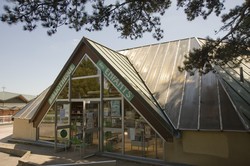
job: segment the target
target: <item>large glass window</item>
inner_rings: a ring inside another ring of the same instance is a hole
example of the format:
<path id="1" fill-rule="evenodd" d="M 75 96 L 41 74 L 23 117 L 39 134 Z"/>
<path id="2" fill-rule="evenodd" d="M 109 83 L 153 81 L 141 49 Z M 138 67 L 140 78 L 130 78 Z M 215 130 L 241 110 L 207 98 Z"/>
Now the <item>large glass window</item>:
<path id="1" fill-rule="evenodd" d="M 72 80 L 72 93 L 71 97 L 74 99 L 87 98 L 99 98 L 100 96 L 100 81 L 99 77 L 97 78 L 90 78 L 80 79 Z"/>
<path id="2" fill-rule="evenodd" d="M 120 93 L 119 93 L 115 87 L 110 83 L 110 81 L 105 78 L 104 79 L 104 87 L 103 96 L 108 98 L 109 97 L 121 97 Z"/>
<path id="3" fill-rule="evenodd" d="M 69 94 L 68 96 L 69 92 L 69 83 L 67 82 L 60 94 L 59 93 L 58 99 L 69 99 Z"/>
<path id="4" fill-rule="evenodd" d="M 139 115 L 128 102 L 125 101 L 124 104 L 124 125 L 125 145 L 124 150 L 125 148 L 125 154 L 129 155 L 146 157 L 150 158 L 154 158 L 163 159 L 163 141 L 150 126 L 144 119 L 144 118 Z"/>
<path id="5" fill-rule="evenodd" d="M 81 62 L 77 67 L 77 68 L 73 74 L 72 76 L 71 85 L 71 97 L 72 99 L 91 98 L 100 98 L 100 73 L 98 69 L 97 68 L 88 57 L 88 56 L 85 55 Z"/>
<path id="6" fill-rule="evenodd" d="M 97 68 L 96 67 L 89 58 L 85 55 L 81 62 L 77 67 L 76 71 L 74 72 L 73 77 L 78 77 L 87 76 L 94 75 L 98 75 L 99 72 Z"/>
<path id="7" fill-rule="evenodd" d="M 122 109 L 121 100 L 111 100 L 107 101 L 104 101 L 104 111 L 103 113 L 104 117 L 104 121 L 103 125 L 104 129 L 104 151 L 113 152 L 117 152 L 121 153 L 122 151 L 122 135 L 123 137 L 122 130 Z"/>
<path id="8" fill-rule="evenodd" d="M 140 116 L 131 104 L 127 102 L 112 84 L 105 78 L 103 80 L 103 88 L 101 88 L 102 83 L 101 82 L 100 72 L 88 57 L 85 56 L 72 75 L 70 80 L 66 84 L 59 95 L 56 102 L 50 109 L 43 120 L 40 126 L 40 139 L 51 141 L 58 140 L 54 143 L 61 143 L 70 138 L 72 143 L 84 142 L 85 146 L 85 152 L 98 152 L 100 140 L 104 152 L 114 153 L 142 157 L 163 159 L 164 148 L 163 147 L 163 141 L 142 116 Z M 99 128 L 103 129 L 101 132 Z"/>
<path id="9" fill-rule="evenodd" d="M 57 118 L 57 126 L 62 126 L 69 125 L 70 121 L 70 105 L 69 103 L 57 102 L 56 102 Z"/>
<path id="10" fill-rule="evenodd" d="M 43 119 L 39 127 L 39 139 L 41 140 L 50 141 L 54 142 L 55 138 L 55 108 L 56 108 L 55 104 L 54 104 L 47 113 Z"/>

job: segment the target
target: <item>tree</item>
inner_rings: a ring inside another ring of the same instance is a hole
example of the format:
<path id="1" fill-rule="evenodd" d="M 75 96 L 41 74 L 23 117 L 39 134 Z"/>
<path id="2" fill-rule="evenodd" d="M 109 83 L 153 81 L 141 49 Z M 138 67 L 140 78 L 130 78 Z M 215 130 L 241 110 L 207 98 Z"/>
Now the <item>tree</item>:
<path id="1" fill-rule="evenodd" d="M 9 5 L 4 7 L 4 13 L 1 14 L 1 21 L 10 24 L 15 24 L 20 22 L 24 24 L 23 28 L 30 31 L 34 30 L 40 22 L 43 27 L 48 28 L 48 35 L 54 34 L 60 26 L 65 25 L 78 31 L 84 28 L 89 31 L 99 31 L 108 26 L 113 25 L 116 30 L 121 33 L 121 37 L 135 39 L 143 37 L 143 33 L 151 32 L 154 38 L 158 40 L 162 38 L 164 33 L 161 27 L 161 23 L 160 16 L 165 14 L 165 12 L 171 5 L 171 0 L 156 0 L 152 1 L 146 0 L 123 0 L 119 1 L 91 0 L 9 0 Z M 187 16 L 187 20 L 191 21 L 198 17 L 205 19 L 214 12 L 217 16 L 221 16 L 223 25 L 219 31 L 225 31 L 229 32 L 224 37 L 213 40 L 209 38 L 207 40 L 208 42 L 200 49 L 195 50 L 186 56 L 183 67 L 179 67 L 179 70 L 184 70 L 192 72 L 196 69 L 203 73 L 213 70 L 212 64 L 217 64 L 222 65 L 232 60 L 236 67 L 243 60 L 250 61 L 249 56 L 250 52 L 249 48 L 250 44 L 250 0 L 246 0 L 241 6 L 236 6 L 227 13 L 222 15 L 221 13 L 225 8 L 224 6 L 225 0 L 202 1 L 198 0 L 177 0 L 177 8 L 183 8 Z M 240 60 L 237 58 L 241 56 Z M 206 70 L 203 69 L 205 65 Z"/>

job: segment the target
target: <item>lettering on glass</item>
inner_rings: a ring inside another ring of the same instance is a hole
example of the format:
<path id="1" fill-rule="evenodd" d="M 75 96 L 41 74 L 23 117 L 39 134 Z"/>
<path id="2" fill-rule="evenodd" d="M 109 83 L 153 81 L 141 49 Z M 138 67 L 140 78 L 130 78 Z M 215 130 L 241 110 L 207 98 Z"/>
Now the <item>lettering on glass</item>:
<path id="1" fill-rule="evenodd" d="M 49 101 L 50 106 L 52 104 L 58 95 L 61 91 L 68 79 L 70 75 L 74 70 L 75 69 L 75 65 L 73 64 L 71 64 L 60 81 L 57 85 L 53 92 L 49 98 L 48 103 Z"/>
<path id="2" fill-rule="evenodd" d="M 97 65 L 99 68 L 104 74 L 109 81 L 116 87 L 119 92 L 123 94 L 124 97 L 129 101 L 131 101 L 133 99 L 134 95 L 118 78 L 117 77 L 101 60 L 100 59 L 97 63 Z"/>

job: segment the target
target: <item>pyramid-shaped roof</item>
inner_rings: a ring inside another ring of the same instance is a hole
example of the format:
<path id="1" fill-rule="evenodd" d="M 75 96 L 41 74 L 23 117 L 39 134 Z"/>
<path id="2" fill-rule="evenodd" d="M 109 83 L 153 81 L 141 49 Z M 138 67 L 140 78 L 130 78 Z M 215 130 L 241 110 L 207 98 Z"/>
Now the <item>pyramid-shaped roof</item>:
<path id="1" fill-rule="evenodd" d="M 181 130 L 236 130 L 249 131 L 250 107 L 250 64 L 243 61 L 242 64 L 243 70 L 245 74 L 245 81 L 240 83 L 240 78 L 239 69 L 232 68 L 229 64 L 223 67 L 215 66 L 216 72 L 211 72 L 205 75 L 201 75 L 197 72 L 194 76 L 190 76 L 188 73 L 178 71 L 178 66 L 182 66 L 184 60 L 184 56 L 190 51 L 195 48 L 200 48 L 205 41 L 205 39 L 191 38 L 173 41 L 123 50 L 119 53 L 125 54 L 131 62 L 153 94 L 157 101 L 162 107 L 175 128 Z"/>
<path id="2" fill-rule="evenodd" d="M 249 113 L 250 107 L 249 100 L 249 77 L 245 75 L 245 82 L 239 82 L 236 68 L 234 73 L 231 68 L 220 67 L 216 67 L 216 72 L 211 72 L 205 75 L 200 75 L 197 72 L 193 77 L 187 73 L 178 71 L 177 67 L 181 65 L 186 54 L 192 49 L 201 47 L 205 40 L 196 38 L 191 38 L 162 43 L 128 49 L 117 52 L 87 38 L 83 38 L 48 91 L 42 95 L 43 97 L 36 108 L 36 112 L 30 117 L 30 121 L 34 122 L 34 126 L 38 126 L 44 116 L 60 91 L 60 88 L 65 84 L 69 77 L 83 57 L 87 54 L 110 82 L 121 92 L 126 100 L 128 100 L 162 137 L 166 139 L 171 136 L 176 134 L 178 130 L 213 130 L 249 131 Z M 249 64 L 245 64 L 244 71 L 249 74 Z"/>

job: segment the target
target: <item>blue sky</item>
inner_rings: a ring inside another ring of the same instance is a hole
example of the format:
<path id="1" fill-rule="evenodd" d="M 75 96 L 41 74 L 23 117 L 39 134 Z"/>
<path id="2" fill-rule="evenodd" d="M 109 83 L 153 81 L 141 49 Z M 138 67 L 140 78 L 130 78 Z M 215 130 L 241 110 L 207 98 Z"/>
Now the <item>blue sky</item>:
<path id="1" fill-rule="evenodd" d="M 111 28 L 106 28 L 102 31 L 98 32 L 88 32 L 84 30 L 77 32 L 64 26 L 58 29 L 58 32 L 52 36 L 48 36 L 45 29 L 40 26 L 33 32 L 22 31 L 22 24 L 19 24 L 10 26 L 1 22 L 0 23 L 0 90 L 1 92 L 5 86 L 5 91 L 23 94 L 36 95 L 40 93 L 46 88 L 52 84 L 77 45 L 80 40 L 84 36 L 115 50 L 117 50 L 139 46 L 155 43 L 168 41 L 191 37 L 200 37 L 204 38 L 208 36 L 215 38 L 224 34 L 224 33 L 215 34 L 215 30 L 218 30 L 222 24 L 219 17 L 211 16 L 206 20 L 199 18 L 194 21 L 190 22 L 187 21 L 182 9 L 176 10 L 175 5 L 169 10 L 167 11 L 162 19 L 162 27 L 164 30 L 164 38 L 159 41 L 153 39 L 151 34 L 145 34 L 143 38 L 135 40 L 125 39 L 121 39 L 115 29 Z M 245 0 L 231 1 L 227 0 L 226 5 L 227 9 L 237 4 L 241 4 Z M 0 14 L 3 7 L 3 0 L 0 3 Z"/>

